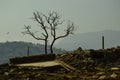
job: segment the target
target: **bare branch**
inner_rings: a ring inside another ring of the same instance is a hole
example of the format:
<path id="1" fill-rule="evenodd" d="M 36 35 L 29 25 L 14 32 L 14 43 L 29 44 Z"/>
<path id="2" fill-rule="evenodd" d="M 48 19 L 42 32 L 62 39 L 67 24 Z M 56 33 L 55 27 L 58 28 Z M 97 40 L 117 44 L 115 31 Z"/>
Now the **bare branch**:
<path id="1" fill-rule="evenodd" d="M 40 33 L 45 37 L 46 39 L 46 35 L 44 33 Z"/>
<path id="2" fill-rule="evenodd" d="M 45 25 L 45 21 L 43 17 L 45 17 L 45 15 L 41 13 L 41 16 L 39 12 L 34 13 L 36 12 L 33 13 L 35 21 L 37 21 L 40 25 L 41 27 L 45 32 L 44 36 L 42 32 L 42 35 L 46 38 L 48 38 L 48 33 L 46 29 L 48 27 Z"/>
<path id="3" fill-rule="evenodd" d="M 74 23 L 69 21 L 68 20 L 68 25 L 66 30 L 64 31 L 68 34 L 73 34 L 74 32 Z"/>
<path id="4" fill-rule="evenodd" d="M 24 34 L 29 34 L 30 35 L 37 40 L 45 40 L 45 39 L 35 36 L 35 35 L 30 29 L 32 28 L 29 26 L 25 26 L 26 32 L 25 30 Z"/>
<path id="5" fill-rule="evenodd" d="M 41 33 L 44 38 L 38 37 L 34 35 L 36 34 L 31 31 L 31 27 L 29 26 L 25 26 L 26 31 L 25 32 L 25 33 L 30 35 L 34 38 L 38 40 L 44 40 L 45 41 L 45 45 L 47 45 L 47 43 L 48 39 L 47 41 L 49 34 L 48 33 L 48 29 L 50 29 L 50 33 L 53 38 L 53 40 L 50 47 L 51 53 L 53 53 L 52 47 L 53 47 L 54 42 L 58 39 L 66 37 L 69 35 L 75 33 L 73 32 L 74 30 L 74 24 L 69 21 L 67 27 L 66 31 L 65 29 L 65 34 L 62 35 L 57 37 L 57 30 L 59 27 L 59 25 L 62 25 L 64 21 L 61 20 L 61 15 L 60 15 L 56 12 L 49 12 L 48 15 L 42 14 L 41 12 L 41 14 L 38 12 L 34 12 L 33 14 L 34 18 L 33 19 L 39 24 L 42 31 L 43 31 L 45 32 Z M 47 50 L 46 47 L 45 50 Z"/>
<path id="6" fill-rule="evenodd" d="M 69 35 L 75 33 L 73 32 L 74 30 L 74 26 L 73 21 L 71 24 L 69 20 L 67 28 L 65 31 L 65 34 L 62 36 L 55 37 L 55 40 L 66 37 Z"/>
<path id="7" fill-rule="evenodd" d="M 51 29 L 51 35 L 53 38 L 53 40 L 51 44 L 51 53 L 53 53 L 52 48 L 53 45 L 56 40 L 62 38 L 66 37 L 70 34 L 71 34 L 75 33 L 73 32 L 74 30 L 74 25 L 72 22 L 71 24 L 69 20 L 67 28 L 65 31 L 65 34 L 61 36 L 56 37 L 58 36 L 56 35 L 57 27 L 63 23 L 63 21 L 61 21 L 61 16 L 56 12 L 49 12 L 48 16 L 45 16 L 45 18 Z"/>

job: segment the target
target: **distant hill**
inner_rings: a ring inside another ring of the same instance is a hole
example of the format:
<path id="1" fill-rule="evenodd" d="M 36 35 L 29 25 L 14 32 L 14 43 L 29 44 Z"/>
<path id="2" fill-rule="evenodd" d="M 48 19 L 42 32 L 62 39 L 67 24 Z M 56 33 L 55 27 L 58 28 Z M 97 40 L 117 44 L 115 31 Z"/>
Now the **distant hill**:
<path id="1" fill-rule="evenodd" d="M 44 52 L 44 45 L 38 44 L 29 43 L 25 42 L 7 42 L 3 43 L 0 43 L 0 64 L 3 63 L 8 62 L 9 61 L 9 57 L 10 58 L 16 57 L 27 56 L 28 45 L 30 47 L 29 54 L 32 55 L 37 55 L 45 53 Z M 54 52 L 57 53 L 61 53 L 63 50 L 55 48 L 54 47 Z M 50 51 L 48 46 L 48 48 L 49 53 Z"/>
<path id="2" fill-rule="evenodd" d="M 57 48 L 62 48 L 66 50 L 73 50 L 79 47 L 82 47 L 84 49 L 101 49 L 101 43 L 102 39 L 101 41 L 103 34 L 105 38 L 105 48 L 109 48 L 120 45 L 120 31 L 104 30 L 106 31 L 92 32 L 77 34 L 75 34 L 65 38 L 62 40 L 57 44 L 56 45 Z"/>

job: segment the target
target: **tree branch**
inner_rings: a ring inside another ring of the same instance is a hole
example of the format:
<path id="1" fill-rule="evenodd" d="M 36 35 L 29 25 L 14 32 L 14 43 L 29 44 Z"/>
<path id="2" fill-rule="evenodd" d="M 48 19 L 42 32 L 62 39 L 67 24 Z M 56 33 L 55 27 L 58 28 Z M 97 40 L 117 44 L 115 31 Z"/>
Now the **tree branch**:
<path id="1" fill-rule="evenodd" d="M 55 40 L 58 40 L 56 39 L 67 37 L 69 35 L 75 33 L 73 32 L 74 30 L 74 26 L 73 21 L 71 24 L 70 22 L 69 20 L 67 28 L 65 31 L 65 35 L 56 37 Z"/>
<path id="2" fill-rule="evenodd" d="M 42 38 L 40 38 L 38 37 L 34 35 L 34 34 L 30 29 L 32 28 L 29 26 L 25 26 L 26 32 L 25 30 L 24 34 L 29 34 L 30 35 L 37 40 L 46 40 Z"/>
<path id="3" fill-rule="evenodd" d="M 37 21 L 40 25 L 43 30 L 45 31 L 45 34 L 43 35 L 43 32 L 42 35 L 46 38 L 48 38 L 48 33 L 46 29 L 48 27 L 45 25 L 45 22 L 43 17 L 45 17 L 44 14 L 41 14 L 40 16 L 39 12 L 37 12 L 35 13 L 35 12 L 33 13 L 35 21 Z M 43 16 L 43 17 L 42 16 Z"/>

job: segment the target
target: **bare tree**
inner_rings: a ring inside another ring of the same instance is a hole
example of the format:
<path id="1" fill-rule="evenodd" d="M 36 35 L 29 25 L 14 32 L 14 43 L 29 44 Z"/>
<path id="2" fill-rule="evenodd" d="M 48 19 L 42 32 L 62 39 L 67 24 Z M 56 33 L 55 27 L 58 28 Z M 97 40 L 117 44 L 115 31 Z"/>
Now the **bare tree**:
<path id="1" fill-rule="evenodd" d="M 38 36 L 34 34 L 36 33 L 32 31 L 30 26 L 28 25 L 27 27 L 25 24 L 25 29 L 26 31 L 22 33 L 27 34 L 29 34 L 30 35 L 37 40 L 43 40 L 45 43 L 45 54 L 49 53 L 47 51 L 47 47 L 48 35 L 47 26 L 46 25 L 44 16 L 38 12 L 34 12 L 33 14 L 34 18 L 33 18 L 39 25 L 41 30 L 45 32 L 41 33 L 42 35 L 42 37 L 38 37 Z"/>
<path id="2" fill-rule="evenodd" d="M 64 31 L 64 34 L 60 36 L 57 36 L 57 31 L 59 30 L 57 30 L 59 26 L 63 24 L 64 21 L 61 20 L 61 16 L 56 12 L 49 12 L 48 15 L 42 14 L 41 12 L 41 14 L 38 12 L 34 13 L 36 12 L 33 13 L 34 17 L 33 19 L 38 23 L 39 23 L 42 30 L 43 31 L 45 32 L 43 33 L 41 33 L 43 37 L 42 38 L 37 36 L 36 36 L 34 32 L 32 32 L 31 28 L 28 24 L 28 26 L 25 26 L 26 31 L 25 32 L 25 33 L 30 35 L 37 40 L 41 40 L 45 41 L 45 52 L 47 55 L 47 43 L 49 35 L 48 32 L 50 29 L 50 33 L 53 38 L 52 43 L 51 41 L 50 50 L 52 54 L 53 52 L 53 46 L 56 40 L 60 39 L 61 38 L 67 37 L 68 35 L 73 34 L 74 28 L 74 24 L 73 23 L 69 21 L 67 27 Z"/>
<path id="3" fill-rule="evenodd" d="M 53 38 L 53 40 L 50 46 L 50 50 L 52 54 L 53 52 L 53 46 L 56 40 L 60 39 L 61 38 L 67 37 L 68 35 L 73 34 L 74 28 L 74 24 L 69 21 L 68 24 L 67 29 L 63 30 L 66 32 L 62 35 L 61 36 L 57 36 L 56 32 L 57 34 L 57 30 L 60 24 L 61 25 L 62 25 L 64 21 L 61 21 L 61 16 L 56 12 L 50 12 L 47 17 L 45 14 L 44 17 L 45 17 L 48 24 L 50 25 L 51 35 Z"/>

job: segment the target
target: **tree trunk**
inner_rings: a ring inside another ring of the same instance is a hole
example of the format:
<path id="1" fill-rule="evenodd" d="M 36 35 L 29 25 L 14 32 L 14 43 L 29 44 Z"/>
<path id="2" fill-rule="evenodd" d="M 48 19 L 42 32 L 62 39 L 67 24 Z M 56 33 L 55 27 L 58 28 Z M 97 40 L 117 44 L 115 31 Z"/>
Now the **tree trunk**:
<path id="1" fill-rule="evenodd" d="M 55 39 L 54 39 L 51 44 L 50 49 L 52 55 L 53 53 L 53 45 L 55 41 Z"/>
<path id="2" fill-rule="evenodd" d="M 45 39 L 45 53 L 47 56 L 47 41 Z"/>

